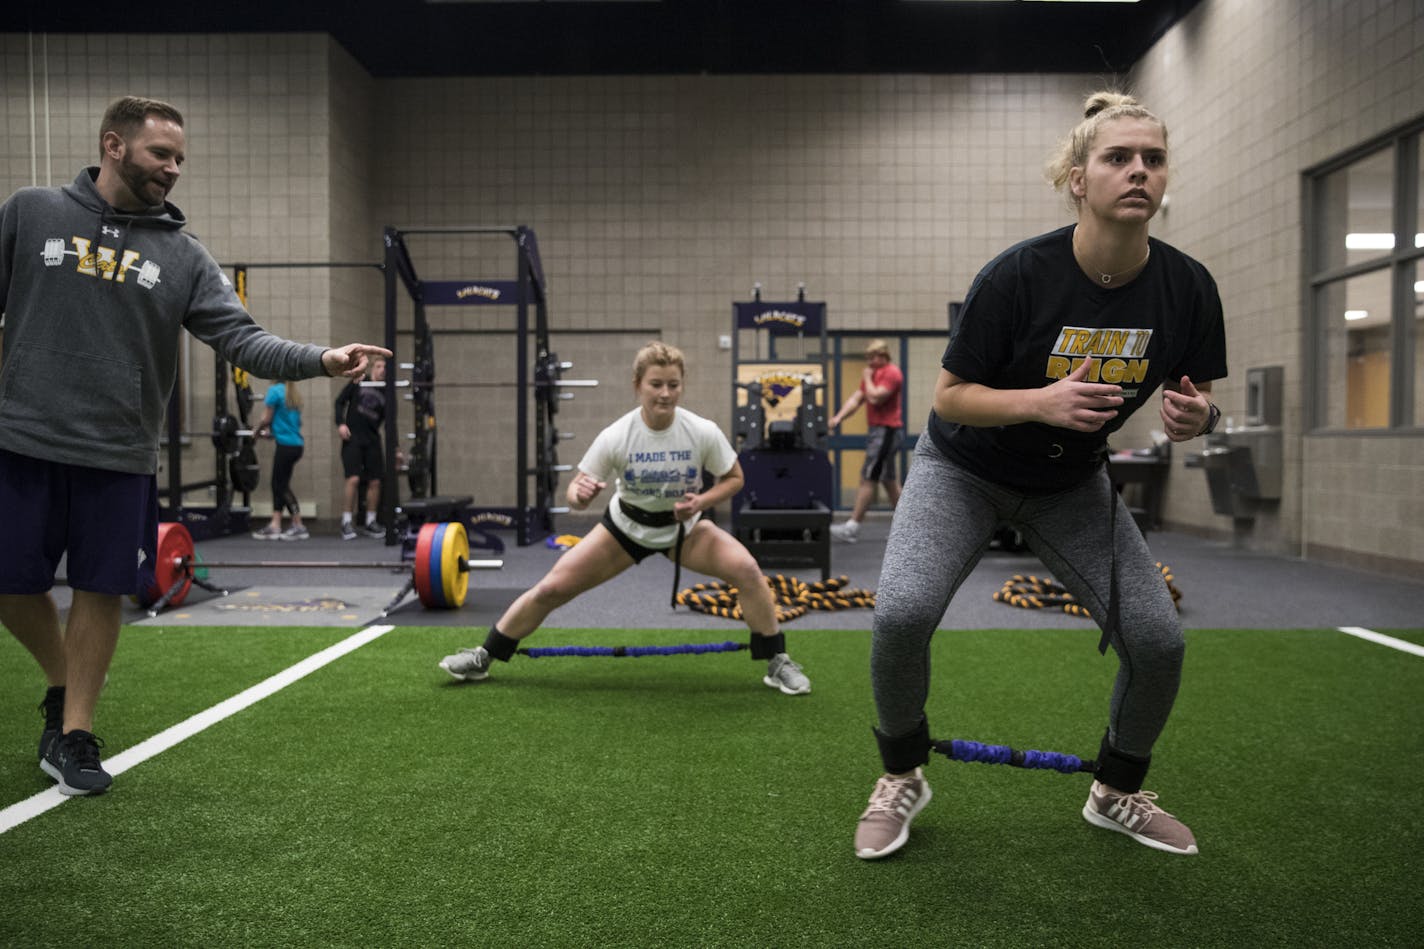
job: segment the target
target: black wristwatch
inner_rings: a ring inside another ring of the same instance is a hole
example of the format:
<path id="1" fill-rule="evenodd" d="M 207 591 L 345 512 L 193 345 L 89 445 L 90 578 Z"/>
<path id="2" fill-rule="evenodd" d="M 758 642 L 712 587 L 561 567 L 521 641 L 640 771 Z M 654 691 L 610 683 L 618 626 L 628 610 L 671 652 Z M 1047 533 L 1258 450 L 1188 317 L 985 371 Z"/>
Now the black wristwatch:
<path id="1" fill-rule="evenodd" d="M 1218 407 L 1213 403 L 1209 403 L 1208 419 L 1203 429 L 1198 433 L 1198 437 L 1211 434 L 1213 433 L 1221 417 L 1221 413 Z"/>

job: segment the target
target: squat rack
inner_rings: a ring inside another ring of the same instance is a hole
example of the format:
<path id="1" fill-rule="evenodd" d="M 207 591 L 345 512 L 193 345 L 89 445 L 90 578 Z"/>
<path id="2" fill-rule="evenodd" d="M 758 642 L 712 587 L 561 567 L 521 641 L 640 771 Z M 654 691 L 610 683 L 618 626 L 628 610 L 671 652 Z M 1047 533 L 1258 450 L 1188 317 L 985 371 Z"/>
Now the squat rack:
<path id="1" fill-rule="evenodd" d="M 392 365 L 413 372 L 411 380 L 399 380 L 389 371 L 384 382 L 388 407 L 396 405 L 396 388 L 408 388 L 414 405 L 415 427 L 410 463 L 412 496 L 433 498 L 439 489 L 434 403 L 434 390 L 443 384 L 435 381 L 433 333 L 426 316 L 426 306 L 511 306 L 515 307 L 516 379 L 517 399 L 515 453 L 516 502 L 514 507 L 475 506 L 464 519 L 477 534 L 489 527 L 514 528 L 519 546 L 527 546 L 554 532 L 553 515 L 567 512 L 569 508 L 553 504 L 559 473 L 571 467 L 557 464 L 557 442 L 563 437 L 553 425 L 559 399 L 572 397 L 556 390 L 561 386 L 592 384 L 559 379 L 561 372 L 572 364 L 559 362 L 550 347 L 547 290 L 535 232 L 527 226 L 384 227 L 386 317 L 384 346 L 397 352 L 397 304 L 401 286 L 414 304 L 412 359 L 408 362 L 393 361 Z M 506 235 L 515 243 L 516 263 L 514 279 L 422 280 L 417 273 L 405 240 L 408 235 Z M 387 409 L 386 422 L 387 475 L 393 470 L 397 427 L 396 413 Z M 381 521 L 393 531 L 395 491 L 383 494 Z M 532 465 L 529 426 L 531 392 L 537 409 L 534 420 L 534 456 Z M 531 316 L 535 359 L 530 358 Z"/>

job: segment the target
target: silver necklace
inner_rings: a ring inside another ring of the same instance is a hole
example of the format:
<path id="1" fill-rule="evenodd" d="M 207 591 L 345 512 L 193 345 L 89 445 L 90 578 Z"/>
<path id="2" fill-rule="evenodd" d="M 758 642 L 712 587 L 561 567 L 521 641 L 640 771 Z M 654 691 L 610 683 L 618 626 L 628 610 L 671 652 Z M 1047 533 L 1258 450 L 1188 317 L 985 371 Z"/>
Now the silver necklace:
<path id="1" fill-rule="evenodd" d="M 1133 266 L 1121 271 L 1114 273 L 1104 273 L 1093 267 L 1094 271 L 1098 273 L 1098 278 L 1104 286 L 1110 285 L 1114 279 L 1138 269 L 1144 266 L 1150 258 L 1150 244 L 1147 251 L 1143 259 Z"/>

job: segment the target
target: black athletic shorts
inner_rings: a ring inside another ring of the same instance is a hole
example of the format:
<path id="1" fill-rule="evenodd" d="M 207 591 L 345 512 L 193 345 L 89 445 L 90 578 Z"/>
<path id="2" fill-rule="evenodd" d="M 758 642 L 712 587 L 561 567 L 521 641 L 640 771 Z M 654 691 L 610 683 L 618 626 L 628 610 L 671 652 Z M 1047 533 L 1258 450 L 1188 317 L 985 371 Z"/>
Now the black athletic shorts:
<path id="1" fill-rule="evenodd" d="M 647 547 L 632 539 L 615 524 L 606 508 L 600 523 L 609 531 L 622 547 L 637 564 L 650 556 L 661 553 L 672 559 L 674 551 L 672 547 L 661 549 Z"/>
<path id="2" fill-rule="evenodd" d="M 367 480 L 375 480 L 384 476 L 384 457 L 380 441 L 364 442 L 353 438 L 342 443 L 341 454 L 344 474 L 346 478 L 358 477 Z"/>
<path id="3" fill-rule="evenodd" d="M 8 533 L 0 548 L 0 594 L 34 595 L 52 588 L 61 557 L 66 557 L 67 582 L 70 588 L 108 595 L 129 595 L 148 588 L 154 581 L 158 516 L 156 476 L 110 471 L 37 459 L 0 450 L 0 518 Z"/>

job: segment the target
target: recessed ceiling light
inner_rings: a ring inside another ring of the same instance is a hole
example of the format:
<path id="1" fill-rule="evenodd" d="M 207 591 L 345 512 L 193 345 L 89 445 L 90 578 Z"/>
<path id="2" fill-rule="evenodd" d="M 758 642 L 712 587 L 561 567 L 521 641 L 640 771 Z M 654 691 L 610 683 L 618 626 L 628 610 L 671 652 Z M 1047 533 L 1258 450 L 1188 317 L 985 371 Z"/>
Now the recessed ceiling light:
<path id="1" fill-rule="evenodd" d="M 1394 234 L 1390 232 L 1361 232 L 1359 233 L 1347 233 L 1346 238 L 1346 248 L 1352 250 L 1392 250 L 1394 246 Z M 1415 247 L 1424 247 L 1424 233 L 1418 233 L 1415 238 Z"/>

